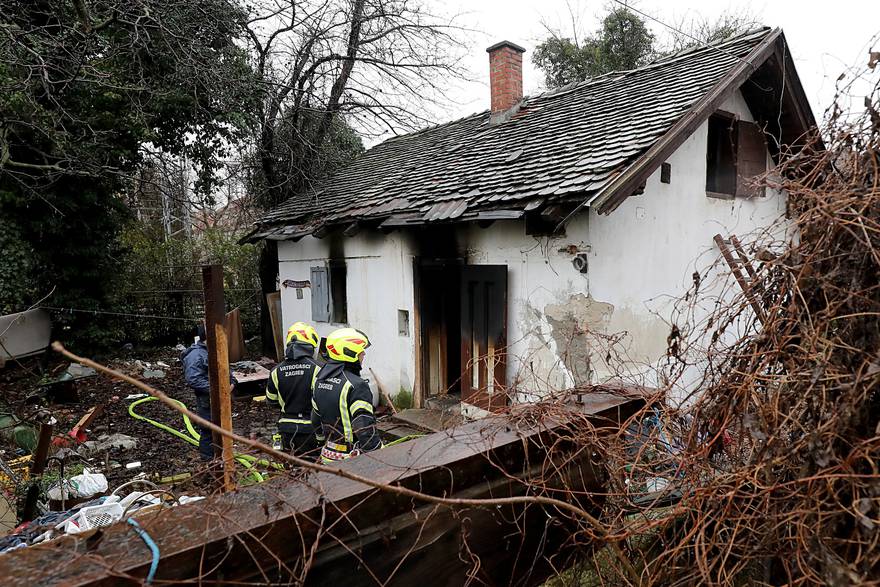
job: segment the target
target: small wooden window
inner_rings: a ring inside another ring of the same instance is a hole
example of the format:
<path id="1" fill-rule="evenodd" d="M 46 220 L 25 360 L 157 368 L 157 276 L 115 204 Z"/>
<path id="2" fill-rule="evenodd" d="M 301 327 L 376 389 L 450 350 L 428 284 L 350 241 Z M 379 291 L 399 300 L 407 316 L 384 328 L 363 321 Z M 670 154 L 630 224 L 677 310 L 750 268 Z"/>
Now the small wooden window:
<path id="1" fill-rule="evenodd" d="M 328 272 L 327 267 L 311 267 L 311 294 L 312 320 L 316 322 L 330 322 L 330 301 Z"/>
<path id="2" fill-rule="evenodd" d="M 661 174 L 660 179 L 661 183 L 667 184 L 671 184 L 671 164 L 667 162 L 661 163 Z"/>
<path id="3" fill-rule="evenodd" d="M 346 266 L 344 261 L 330 260 L 327 267 L 311 267 L 311 294 L 312 320 L 318 322 L 347 323 L 347 285 Z"/>
<path id="4" fill-rule="evenodd" d="M 745 121 L 737 121 L 737 177 L 736 196 L 747 197 L 763 196 L 765 190 L 763 185 L 755 186 L 755 178 L 765 175 L 767 168 L 767 146 L 764 132 L 757 124 Z"/>
<path id="5" fill-rule="evenodd" d="M 755 178 L 763 175 L 766 171 L 767 149 L 764 134 L 757 124 L 736 119 L 733 114 L 718 112 L 710 117 L 708 123 L 707 166 L 706 187 L 707 195 L 714 197 L 731 198 L 735 196 L 748 197 L 763 195 L 764 188 L 755 186 Z"/>

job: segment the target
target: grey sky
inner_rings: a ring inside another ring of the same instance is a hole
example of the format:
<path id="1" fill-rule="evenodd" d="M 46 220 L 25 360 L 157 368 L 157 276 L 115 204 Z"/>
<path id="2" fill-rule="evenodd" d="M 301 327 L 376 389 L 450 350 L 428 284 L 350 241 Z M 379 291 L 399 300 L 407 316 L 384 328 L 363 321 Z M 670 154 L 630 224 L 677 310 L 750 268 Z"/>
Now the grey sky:
<path id="1" fill-rule="evenodd" d="M 863 0 L 836 0 L 832 2 L 812 2 L 800 0 L 762 0 L 758 2 L 729 1 L 721 2 L 686 0 L 645 0 L 630 4 L 664 23 L 674 24 L 690 17 L 702 17 L 711 21 L 724 12 L 746 12 L 763 24 L 783 29 L 790 46 L 798 71 L 813 109 L 819 119 L 832 100 L 837 77 L 854 66 L 863 68 L 868 59 L 867 52 L 871 45 L 880 49 L 880 10 L 874 3 Z M 527 95 L 543 91 L 541 74 L 532 66 L 531 56 L 534 46 L 548 35 L 543 22 L 568 35 L 572 29 L 569 6 L 580 16 L 580 32 L 594 31 L 610 0 L 433 0 L 428 4 L 431 10 L 446 14 L 460 14 L 458 24 L 477 31 L 469 35 L 471 46 L 466 62 L 476 81 L 450 88 L 445 96 L 449 111 L 437 115 L 442 122 L 488 108 L 488 57 L 484 50 L 489 44 L 506 39 L 517 43 L 528 49 L 524 61 L 524 88 Z M 651 30 L 662 41 L 669 32 L 661 25 L 650 21 Z"/>

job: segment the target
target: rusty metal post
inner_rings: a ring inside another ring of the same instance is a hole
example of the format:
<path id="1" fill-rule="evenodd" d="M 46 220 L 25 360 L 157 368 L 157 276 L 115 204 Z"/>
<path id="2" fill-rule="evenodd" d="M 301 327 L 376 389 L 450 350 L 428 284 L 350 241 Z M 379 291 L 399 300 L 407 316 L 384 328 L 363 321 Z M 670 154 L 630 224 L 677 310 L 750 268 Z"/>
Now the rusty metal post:
<path id="1" fill-rule="evenodd" d="M 225 304 L 223 284 L 223 270 L 221 265 L 209 265 L 203 267 L 203 288 L 204 292 L 207 348 L 212 420 L 226 430 L 232 430 L 231 413 L 231 389 L 228 356 L 228 343 L 225 328 Z M 235 488 L 232 440 L 215 432 L 213 438 L 215 458 L 221 458 L 223 463 L 223 491 L 230 491 Z"/>

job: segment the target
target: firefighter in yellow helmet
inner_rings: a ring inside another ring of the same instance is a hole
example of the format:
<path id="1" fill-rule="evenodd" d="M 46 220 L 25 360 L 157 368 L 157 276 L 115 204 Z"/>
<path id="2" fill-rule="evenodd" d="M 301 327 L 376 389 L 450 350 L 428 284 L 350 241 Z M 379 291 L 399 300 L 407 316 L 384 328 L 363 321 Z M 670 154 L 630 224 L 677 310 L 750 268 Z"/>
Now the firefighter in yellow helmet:
<path id="1" fill-rule="evenodd" d="M 297 322 L 289 328 L 286 336 L 285 359 L 271 371 L 266 390 L 267 403 L 279 405 L 281 413 L 278 423 L 282 449 L 298 456 L 307 456 L 316 452 L 315 434 L 311 419 L 311 410 L 312 390 L 319 368 L 314 357 L 320 338 L 312 326 L 303 322 Z"/>
<path id="2" fill-rule="evenodd" d="M 366 381 L 360 377 L 361 366 L 366 350 L 370 343 L 366 334 L 354 328 L 344 328 L 335 331 L 327 337 L 326 344 L 328 361 L 321 369 L 315 381 L 312 404 L 312 423 L 318 443 L 322 445 L 321 460 L 325 463 L 331 463 L 349 458 L 358 454 L 383 448 L 373 413 L 372 393 Z"/>

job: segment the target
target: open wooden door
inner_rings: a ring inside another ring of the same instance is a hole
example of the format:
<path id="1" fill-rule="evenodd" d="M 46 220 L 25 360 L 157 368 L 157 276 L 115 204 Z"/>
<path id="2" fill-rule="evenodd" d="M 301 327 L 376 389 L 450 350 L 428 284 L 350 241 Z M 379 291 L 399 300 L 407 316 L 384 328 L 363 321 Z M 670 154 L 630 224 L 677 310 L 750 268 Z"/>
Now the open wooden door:
<path id="1" fill-rule="evenodd" d="M 506 384 L 507 268 L 503 265 L 466 265 L 461 268 L 461 401 L 488 411 L 496 411 L 507 405 Z"/>

